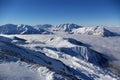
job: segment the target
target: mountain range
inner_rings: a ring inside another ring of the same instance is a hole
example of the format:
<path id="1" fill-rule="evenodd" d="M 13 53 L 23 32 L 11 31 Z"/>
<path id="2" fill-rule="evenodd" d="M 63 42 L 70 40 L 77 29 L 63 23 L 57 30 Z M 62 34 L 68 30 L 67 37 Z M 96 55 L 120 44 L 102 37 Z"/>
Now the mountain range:
<path id="1" fill-rule="evenodd" d="M 86 27 L 80 26 L 76 24 L 61 24 L 56 26 L 48 24 L 41 25 L 37 25 L 33 26 L 20 24 L 21 25 L 8 24 L 0 26 L 0 33 L 3 34 L 53 34 L 57 32 L 63 32 L 73 34 L 81 34 L 94 35 L 107 37 L 108 36 L 113 36 L 116 34 L 112 32 L 103 27 L 98 26 L 92 27 Z"/>

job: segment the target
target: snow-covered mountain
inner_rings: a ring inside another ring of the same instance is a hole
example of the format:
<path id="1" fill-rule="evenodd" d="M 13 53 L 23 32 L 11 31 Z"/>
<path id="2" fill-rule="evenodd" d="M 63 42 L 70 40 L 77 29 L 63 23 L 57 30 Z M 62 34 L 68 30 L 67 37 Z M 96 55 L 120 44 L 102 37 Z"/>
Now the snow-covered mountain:
<path id="1" fill-rule="evenodd" d="M 119 65 L 120 59 L 119 57 L 120 49 L 119 47 L 120 45 L 119 28 L 112 28 L 100 26 L 92 27 L 85 27 L 74 24 L 61 24 L 56 26 L 48 24 L 41 25 L 37 25 L 33 26 L 20 24 L 21 25 L 7 24 L 5 25 L 0 26 L 0 80 L 120 80 L 120 68 L 119 70 L 120 64 Z M 7 34 L 13 34 L 11 35 L 5 35 Z M 95 37 L 97 36 L 103 36 L 101 37 Z M 42 34 L 40 35 L 35 35 L 36 34 Z M 96 35 L 94 36 L 89 36 L 91 35 Z M 111 37 L 114 36 L 117 35 L 116 37 Z M 13 35 L 16 34 L 18 35 Z"/>
<path id="2" fill-rule="evenodd" d="M 43 29 L 35 29 L 33 26 L 20 24 L 21 25 L 8 24 L 0 26 L 0 33 L 3 34 L 48 34 L 51 33 Z"/>
<path id="3" fill-rule="evenodd" d="M 33 26 L 20 24 L 21 25 L 7 24 L 5 25 L 0 26 L 0 33 L 3 34 L 51 34 L 59 32 L 69 33 L 80 34 L 94 35 L 99 36 L 105 36 L 103 37 L 108 36 L 112 36 L 117 35 L 119 34 L 116 34 L 110 31 L 103 27 L 95 26 L 97 27 L 85 27 L 74 24 L 61 24 L 56 26 L 48 24 L 41 25 L 37 25 Z"/>
<path id="4" fill-rule="evenodd" d="M 88 45 L 85 44 L 72 38 L 54 37 L 56 36 L 47 37 L 43 36 L 46 38 L 40 37 L 36 37 L 26 36 L 22 38 L 18 36 L 11 36 L 4 35 L 0 36 L 0 75 L 2 79 L 3 80 L 20 80 L 18 79 L 27 80 L 72 80 L 115 80 L 120 79 L 117 75 L 114 74 L 109 71 L 105 70 L 105 64 L 107 64 L 107 58 L 102 54 L 89 48 Z M 31 74 L 35 74 L 33 76 L 25 74 L 23 75 L 19 75 L 24 72 L 25 73 Z M 11 75 L 12 71 L 18 71 L 16 74 L 12 74 Z M 23 69 L 24 71 L 22 72 L 21 70 Z M 18 73 L 19 71 L 19 69 L 21 73 Z M 6 62 L 8 63 L 3 63 Z"/>
<path id="5" fill-rule="evenodd" d="M 17 25 L 9 24 L 4 25 L 0 26 L 0 33 L 3 34 L 19 34 L 19 32 L 17 30 Z"/>
<path id="6" fill-rule="evenodd" d="M 23 47 L 21 47 L 11 43 L 12 39 L 10 39 L 0 36 L 0 62 L 5 62 L 3 61 L 9 62 L 13 61 L 12 62 L 20 61 L 25 62 L 31 64 L 33 64 L 34 66 L 34 64 L 40 67 L 40 66 L 45 67 L 49 70 L 55 72 L 57 74 L 62 76 L 66 79 L 73 80 L 77 80 L 77 77 L 76 77 L 70 72 L 69 67 L 68 67 L 63 63 L 59 60 L 57 60 L 53 58 L 51 58 L 47 56 L 43 53 L 41 52 L 37 52 L 32 50 L 26 49 Z M 18 38 L 20 39 L 18 40 L 24 40 L 22 39 Z M 1 79 L 3 80 L 5 78 Z"/>
<path id="7" fill-rule="evenodd" d="M 104 36 L 113 36 L 114 35 L 113 32 L 111 32 L 103 27 L 95 26 L 97 27 L 86 27 L 75 29 L 71 32 L 73 33 L 84 34 L 91 35 Z"/>
<path id="8" fill-rule="evenodd" d="M 47 44 L 53 46 L 53 48 L 49 47 L 48 46 L 48 50 L 51 49 L 51 50 L 55 50 L 64 54 L 65 53 L 72 56 L 76 57 L 85 61 L 90 62 L 96 65 L 100 65 L 101 66 L 106 65 L 107 61 L 107 59 L 101 54 L 95 51 L 90 49 L 84 44 L 74 39 L 70 38 L 55 37 L 53 38 L 49 39 L 51 40 L 46 41 Z M 47 49 L 44 50 L 47 51 Z"/>
<path id="9" fill-rule="evenodd" d="M 54 31 L 58 31 L 71 32 L 73 28 L 74 29 L 75 29 L 83 27 L 75 24 L 61 24 L 56 26 L 55 27 L 53 30 Z"/>
<path id="10" fill-rule="evenodd" d="M 42 25 L 36 25 L 33 27 L 37 29 L 37 30 L 41 29 L 48 30 L 53 27 L 55 27 L 53 25 L 49 24 L 44 24 Z"/>
<path id="11" fill-rule="evenodd" d="M 20 24 L 20 25 L 15 26 L 17 27 L 17 31 L 21 34 L 34 34 L 35 33 L 36 34 L 40 33 L 40 32 L 32 27 L 32 26 Z M 43 32 L 42 30 L 41 33 Z M 8 26 L 8 28 L 9 28 L 9 27 Z"/>

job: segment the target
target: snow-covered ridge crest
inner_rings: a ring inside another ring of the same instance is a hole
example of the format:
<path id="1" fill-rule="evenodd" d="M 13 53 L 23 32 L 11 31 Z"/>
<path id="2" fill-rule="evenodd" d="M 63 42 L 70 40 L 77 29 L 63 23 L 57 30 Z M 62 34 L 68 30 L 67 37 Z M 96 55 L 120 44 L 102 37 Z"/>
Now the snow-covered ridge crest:
<path id="1" fill-rule="evenodd" d="M 56 37 L 52 38 L 49 40 L 45 42 L 48 44 L 48 45 L 53 47 L 54 48 L 48 47 L 44 50 L 50 49 L 53 50 L 60 52 L 64 54 L 65 52 L 65 54 L 69 54 L 70 55 L 81 59 L 85 61 L 90 62 L 96 65 L 101 65 L 103 60 L 104 62 L 105 60 L 104 64 L 106 62 L 107 64 L 107 59 L 104 58 L 104 56 L 97 52 L 95 52 L 95 51 L 88 48 L 87 45 L 86 45 L 83 43 L 71 38 Z"/>
<path id="2" fill-rule="evenodd" d="M 56 27 L 52 30 L 56 31 L 60 31 L 71 32 L 73 28 L 74 29 L 80 28 L 83 27 L 76 24 L 72 24 L 66 23 L 68 24 L 62 24 L 55 26 Z"/>
<path id="3" fill-rule="evenodd" d="M 41 29 L 48 30 L 53 27 L 55 27 L 53 25 L 49 24 L 45 24 L 41 25 L 35 25 L 34 27 L 37 29 Z"/>
<path id="4" fill-rule="evenodd" d="M 0 26 L 0 34 L 47 34 L 51 32 L 41 29 L 36 29 L 35 27 L 28 25 L 21 24 L 17 25 L 11 24 L 8 24 Z"/>
<path id="5" fill-rule="evenodd" d="M 86 27 L 75 29 L 71 32 L 73 33 L 84 34 L 91 35 L 104 36 L 112 36 L 113 34 L 113 33 L 103 27 L 95 26 L 97 27 Z"/>

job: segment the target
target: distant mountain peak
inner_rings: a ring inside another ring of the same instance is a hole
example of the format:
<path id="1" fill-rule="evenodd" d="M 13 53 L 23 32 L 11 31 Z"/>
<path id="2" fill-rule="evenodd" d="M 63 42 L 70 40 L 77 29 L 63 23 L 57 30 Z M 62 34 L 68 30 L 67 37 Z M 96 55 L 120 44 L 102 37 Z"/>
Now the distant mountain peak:
<path id="1" fill-rule="evenodd" d="M 69 32 L 73 30 L 71 29 L 76 29 L 81 27 L 83 27 L 76 24 L 72 24 L 66 23 L 68 24 L 62 24 L 55 26 L 54 30 L 57 31 L 62 31 Z"/>
<path id="2" fill-rule="evenodd" d="M 71 32 L 81 34 L 93 35 L 104 36 L 112 36 L 113 34 L 113 33 L 106 29 L 106 28 L 98 26 L 94 27 L 86 27 L 75 29 Z"/>

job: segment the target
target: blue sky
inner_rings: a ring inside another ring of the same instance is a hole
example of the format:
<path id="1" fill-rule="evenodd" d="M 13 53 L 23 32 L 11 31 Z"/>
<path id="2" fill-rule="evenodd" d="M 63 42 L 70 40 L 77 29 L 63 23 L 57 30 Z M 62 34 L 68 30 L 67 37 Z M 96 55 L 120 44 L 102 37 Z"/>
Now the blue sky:
<path id="1" fill-rule="evenodd" d="M 100 25 L 105 24 L 116 25 L 120 25 L 119 20 L 120 22 L 120 0 L 0 0 L 0 25 L 9 23 L 18 24 L 28 24 L 32 25 L 39 24 L 54 24 L 71 23 L 75 23 L 81 25 Z"/>

